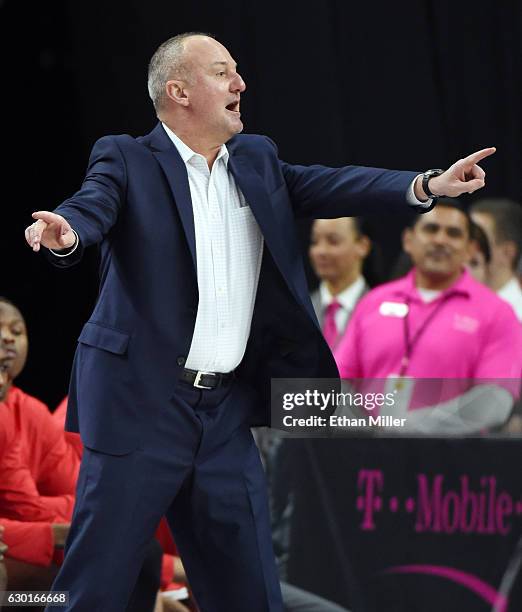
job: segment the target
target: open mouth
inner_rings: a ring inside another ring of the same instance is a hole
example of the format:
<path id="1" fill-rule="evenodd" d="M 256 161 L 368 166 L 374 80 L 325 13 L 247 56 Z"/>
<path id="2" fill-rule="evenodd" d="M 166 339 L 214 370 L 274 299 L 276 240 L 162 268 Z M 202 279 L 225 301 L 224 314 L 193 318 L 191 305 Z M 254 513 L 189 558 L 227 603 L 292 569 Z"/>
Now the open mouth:
<path id="1" fill-rule="evenodd" d="M 226 106 L 226 109 L 232 112 L 239 113 L 239 100 L 238 100 L 231 103 Z"/>
<path id="2" fill-rule="evenodd" d="M 437 250 L 435 251 L 431 251 L 427 253 L 428 257 L 430 257 L 434 259 L 444 259 L 449 258 L 451 254 L 448 251 L 444 250 Z"/>

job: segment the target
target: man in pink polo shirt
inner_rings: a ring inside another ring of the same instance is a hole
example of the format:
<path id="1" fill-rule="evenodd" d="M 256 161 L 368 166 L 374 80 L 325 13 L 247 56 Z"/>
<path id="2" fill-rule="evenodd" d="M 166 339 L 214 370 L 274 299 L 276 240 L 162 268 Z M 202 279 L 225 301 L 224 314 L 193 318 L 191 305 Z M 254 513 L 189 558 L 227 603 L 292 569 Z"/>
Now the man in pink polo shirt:
<path id="1" fill-rule="evenodd" d="M 404 232 L 403 247 L 414 263 L 413 270 L 403 278 L 376 288 L 365 296 L 357 307 L 336 355 L 342 377 L 349 379 L 373 379 L 363 385 L 365 389 L 392 391 L 396 400 L 391 406 L 381 408 L 379 413 L 406 416 L 402 431 L 436 434 L 466 434 L 480 432 L 503 423 L 507 418 L 518 392 L 522 370 L 522 330 L 511 308 L 490 290 L 473 279 L 465 269 L 470 251 L 470 218 L 457 201 L 441 200 L 434 210 L 416 220 L 415 224 Z"/>

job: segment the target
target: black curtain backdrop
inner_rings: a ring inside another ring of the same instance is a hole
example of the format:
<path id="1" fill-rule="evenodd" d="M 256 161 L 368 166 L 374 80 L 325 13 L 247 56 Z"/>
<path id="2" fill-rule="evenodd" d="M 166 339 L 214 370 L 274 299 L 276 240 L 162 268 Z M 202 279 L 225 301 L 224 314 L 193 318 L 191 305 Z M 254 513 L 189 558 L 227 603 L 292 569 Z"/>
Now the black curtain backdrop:
<path id="1" fill-rule="evenodd" d="M 108 133 L 145 134 L 157 121 L 145 87 L 148 60 L 161 41 L 184 30 L 210 31 L 230 49 L 248 86 L 241 105 L 246 131 L 269 134 L 278 144 L 281 158 L 294 163 L 357 164 L 412 170 L 444 166 L 476 149 L 495 144 L 499 152 L 485 163 L 488 184 L 483 193 L 521 199 L 521 147 L 522 3 L 518 1 L 488 2 L 459 2 L 423 0 L 402 3 L 330 1 L 252 3 L 242 0 L 217 2 L 111 1 L 27 3 L 20 0 L 0 0 L 0 36 L 3 114 L 2 215 L 0 292 L 19 304 L 28 321 L 31 347 L 29 362 L 19 384 L 54 407 L 65 393 L 76 338 L 94 303 L 97 287 L 97 254 L 93 248 L 75 270 L 55 271 L 24 245 L 23 231 L 35 209 L 52 209 L 80 186 L 91 146 L 96 139 Z M 399 249 L 399 237 L 406 218 L 380 217 L 369 220 L 375 239 L 382 244 L 388 270 Z M 300 227 L 305 257 L 310 224 Z"/>

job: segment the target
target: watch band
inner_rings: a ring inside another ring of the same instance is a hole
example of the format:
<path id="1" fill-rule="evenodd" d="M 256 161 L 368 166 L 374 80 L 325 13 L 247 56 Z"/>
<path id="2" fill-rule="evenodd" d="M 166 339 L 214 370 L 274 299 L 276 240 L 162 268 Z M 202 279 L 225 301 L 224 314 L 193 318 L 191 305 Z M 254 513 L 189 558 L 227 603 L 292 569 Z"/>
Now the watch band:
<path id="1" fill-rule="evenodd" d="M 422 187 L 424 191 L 428 197 L 433 199 L 438 198 L 444 196 L 433 194 L 429 188 L 429 180 L 434 177 L 439 176 L 444 173 L 444 169 L 432 169 L 423 173 L 422 183 Z"/>

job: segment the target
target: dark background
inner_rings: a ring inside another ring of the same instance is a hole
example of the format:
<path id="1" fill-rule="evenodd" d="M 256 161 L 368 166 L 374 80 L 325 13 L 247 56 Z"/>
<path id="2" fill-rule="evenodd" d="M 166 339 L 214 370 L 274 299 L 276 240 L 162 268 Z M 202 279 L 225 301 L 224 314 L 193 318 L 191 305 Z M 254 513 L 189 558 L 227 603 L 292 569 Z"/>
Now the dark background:
<path id="1" fill-rule="evenodd" d="M 517 1 L 489 2 L 415 1 L 402 3 L 331 1 L 253 3 L 245 0 L 214 2 L 179 2 L 123 0 L 61 1 L 30 3 L 19 0 L 0 0 L 0 42 L 2 70 L 2 215 L 0 292 L 19 304 L 28 321 L 31 345 L 29 362 L 18 384 L 54 406 L 66 392 L 69 369 L 78 332 L 90 313 L 97 291 L 96 253 L 93 248 L 76 269 L 58 272 L 24 246 L 23 231 L 35 209 L 52 209 L 80 186 L 91 146 L 97 138 L 110 133 L 144 134 L 154 127 L 155 117 L 146 89 L 147 62 L 157 46 L 170 36 L 189 29 L 211 32 L 230 49 L 248 86 L 241 105 L 246 131 L 266 133 L 278 143 L 281 158 L 295 163 L 356 164 L 413 170 L 445 166 L 476 149 L 492 145 L 499 147 L 496 155 L 485 162 L 488 184 L 483 194 L 508 196 L 520 200 L 521 136 L 522 3 Z M 370 222 L 377 241 L 382 242 L 388 270 L 396 254 L 404 218 L 377 218 Z M 305 223 L 300 232 L 306 247 L 308 227 Z"/>

